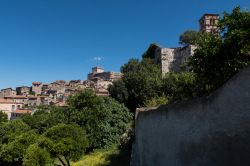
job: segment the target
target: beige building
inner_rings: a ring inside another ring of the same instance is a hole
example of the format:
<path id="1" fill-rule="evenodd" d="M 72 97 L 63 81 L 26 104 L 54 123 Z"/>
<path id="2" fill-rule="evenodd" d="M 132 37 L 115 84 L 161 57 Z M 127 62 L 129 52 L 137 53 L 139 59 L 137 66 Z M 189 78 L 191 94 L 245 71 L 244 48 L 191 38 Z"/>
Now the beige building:
<path id="1" fill-rule="evenodd" d="M 34 92 L 36 96 L 41 94 L 42 92 L 42 86 L 43 86 L 42 82 L 33 82 L 32 85 L 32 92 Z"/>
<path id="2" fill-rule="evenodd" d="M 205 33 L 203 32 L 211 33 L 213 34 L 218 33 L 218 26 L 217 26 L 219 19 L 219 15 L 217 14 L 204 14 L 200 19 L 199 21 L 200 25 L 200 32 Z"/>
<path id="3" fill-rule="evenodd" d="M 20 86 L 22 87 L 17 87 L 16 89 L 17 95 L 29 95 L 31 91 L 31 87 L 25 86 Z"/>
<path id="4" fill-rule="evenodd" d="M 11 116 L 11 112 L 17 110 L 17 109 L 21 109 L 23 107 L 23 103 L 14 102 L 8 99 L 5 99 L 1 98 L 0 101 L 0 111 L 1 111 L 5 112 L 8 116 L 8 118 L 9 120 Z"/>
<path id="5" fill-rule="evenodd" d="M 26 109 L 18 109 L 16 110 L 11 112 L 10 116 L 10 120 L 13 120 L 18 118 L 22 116 L 27 114 L 31 114 L 33 111 L 34 110 Z"/>
<path id="6" fill-rule="evenodd" d="M 5 88 L 7 89 L 2 89 L 0 94 L 0 98 L 7 96 L 15 96 L 16 94 L 16 90 L 14 90 L 11 88 Z"/>
<path id="7" fill-rule="evenodd" d="M 26 105 L 28 100 L 28 97 L 26 96 L 21 96 L 15 95 L 17 96 L 7 96 L 3 98 L 10 101 L 11 101 L 15 103 L 23 103 L 21 104 Z"/>
<path id="8" fill-rule="evenodd" d="M 3 98 L 5 99 L 12 102 L 17 103 L 22 103 L 24 107 L 25 106 L 34 106 L 45 105 L 49 105 L 49 101 L 48 96 L 8 96 Z"/>
<path id="9" fill-rule="evenodd" d="M 123 75 L 119 72 L 105 72 L 103 68 L 99 67 L 93 67 L 92 69 L 92 73 L 89 73 L 88 76 L 88 80 L 89 80 L 93 81 L 97 79 L 101 79 L 105 81 L 114 81 L 120 79 L 122 76 Z"/>
<path id="10" fill-rule="evenodd" d="M 66 81 L 60 80 L 58 80 L 50 84 L 48 85 L 50 86 L 48 86 L 50 90 L 55 91 L 58 93 L 65 93 L 65 89 Z"/>
<path id="11" fill-rule="evenodd" d="M 122 78 L 122 73 L 118 72 L 105 72 L 103 68 L 99 67 L 93 67 L 92 70 L 92 72 L 88 74 L 88 80 L 83 82 L 87 89 L 87 85 L 90 88 L 92 88 L 98 96 L 107 96 L 109 95 L 108 91 L 108 87 L 113 84 L 111 83 L 114 81 Z"/>

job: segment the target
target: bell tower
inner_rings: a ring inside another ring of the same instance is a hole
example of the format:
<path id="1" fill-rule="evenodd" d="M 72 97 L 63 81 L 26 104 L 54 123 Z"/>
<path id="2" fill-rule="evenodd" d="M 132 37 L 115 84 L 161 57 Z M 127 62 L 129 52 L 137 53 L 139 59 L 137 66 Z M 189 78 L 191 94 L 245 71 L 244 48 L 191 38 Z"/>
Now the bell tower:
<path id="1" fill-rule="evenodd" d="M 218 26 L 217 26 L 219 19 L 219 15 L 217 14 L 204 14 L 200 19 L 199 21 L 200 25 L 200 32 L 205 33 L 205 32 L 214 34 L 218 33 Z"/>

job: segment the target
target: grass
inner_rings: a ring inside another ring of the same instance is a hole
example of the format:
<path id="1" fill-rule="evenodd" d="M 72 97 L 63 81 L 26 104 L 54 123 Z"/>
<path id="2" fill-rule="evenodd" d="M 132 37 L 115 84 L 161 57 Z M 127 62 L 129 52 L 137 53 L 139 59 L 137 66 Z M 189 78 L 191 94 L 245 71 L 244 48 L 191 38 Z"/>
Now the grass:
<path id="1" fill-rule="evenodd" d="M 116 147 L 111 147 L 113 148 L 96 150 L 95 151 L 88 154 L 85 154 L 82 159 L 81 158 L 78 162 L 72 163 L 72 166 L 129 166 L 130 158 L 130 152 L 128 149 L 120 150 L 120 149 Z"/>

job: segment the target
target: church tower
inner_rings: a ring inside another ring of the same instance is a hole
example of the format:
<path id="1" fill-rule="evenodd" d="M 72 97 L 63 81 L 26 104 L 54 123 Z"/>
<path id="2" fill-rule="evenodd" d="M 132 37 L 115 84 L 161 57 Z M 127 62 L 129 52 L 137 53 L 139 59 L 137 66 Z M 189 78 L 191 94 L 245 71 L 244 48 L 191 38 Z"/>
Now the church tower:
<path id="1" fill-rule="evenodd" d="M 199 21 L 200 25 L 200 32 L 204 33 L 205 32 L 214 34 L 218 33 L 218 26 L 217 26 L 219 19 L 219 15 L 217 14 L 204 14 Z"/>

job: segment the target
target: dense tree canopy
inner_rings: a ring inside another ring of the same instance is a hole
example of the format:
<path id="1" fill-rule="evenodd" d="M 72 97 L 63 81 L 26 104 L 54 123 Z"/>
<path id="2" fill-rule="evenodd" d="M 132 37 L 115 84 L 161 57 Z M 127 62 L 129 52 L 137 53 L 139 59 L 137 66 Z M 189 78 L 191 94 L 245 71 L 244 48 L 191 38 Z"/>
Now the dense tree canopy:
<path id="1" fill-rule="evenodd" d="M 0 157 L 3 161 L 11 163 L 22 163 L 23 157 L 29 145 L 33 144 L 38 139 L 39 135 L 34 131 L 29 131 L 16 136 L 12 140 L 5 144 L 2 144 L 0 153 Z"/>
<path id="2" fill-rule="evenodd" d="M 197 79 L 195 74 L 190 72 L 181 72 L 179 73 L 168 73 L 164 76 L 163 81 L 163 91 L 166 96 L 167 96 L 169 101 L 184 100 L 189 99 L 193 97 L 197 96 Z"/>
<path id="3" fill-rule="evenodd" d="M 194 30 L 188 30 L 184 32 L 180 35 L 179 40 L 179 44 L 186 46 L 187 45 L 193 44 L 193 45 L 197 44 L 197 43 L 199 39 L 199 34 L 200 36 L 199 32 L 198 32 Z"/>
<path id="4" fill-rule="evenodd" d="M 76 161 L 77 160 L 82 156 L 88 145 L 88 142 L 85 130 L 83 130 L 80 126 L 76 125 L 72 125 L 61 124 L 54 126 L 46 131 L 43 135 L 47 138 L 45 145 L 41 144 L 42 148 L 47 148 L 52 157 L 57 158 L 59 159 L 62 164 L 66 166 L 70 166 L 70 160 Z"/>
<path id="5" fill-rule="evenodd" d="M 109 89 L 111 96 L 120 101 L 125 103 L 127 107 L 131 109 L 131 110 L 135 110 L 135 108 L 144 106 L 145 102 L 157 96 L 163 95 L 162 94 L 161 88 L 162 84 L 161 77 L 162 77 L 160 68 L 158 65 L 154 64 L 152 60 L 148 58 L 145 58 L 140 61 L 136 59 L 132 59 L 127 63 L 122 66 L 121 71 L 123 74 L 123 79 L 120 81 L 114 83 Z"/>
<path id="6" fill-rule="evenodd" d="M 112 145 L 121 143 L 124 135 L 128 132 L 128 127 L 133 119 L 132 115 L 124 105 L 109 97 L 100 97 L 95 95 L 94 92 L 86 90 L 69 97 L 67 106 L 63 107 L 52 107 L 45 106 L 39 107 L 35 113 L 31 115 L 26 115 L 17 120 L 2 122 L 0 125 L 0 165 L 40 165 L 38 166 L 52 165 L 59 162 L 63 165 L 67 166 L 70 165 L 70 161 L 78 160 L 88 148 L 88 150 L 92 150 L 95 148 L 104 148 Z"/>
<path id="7" fill-rule="evenodd" d="M 50 155 L 50 153 L 45 149 L 47 148 L 42 148 L 36 143 L 37 144 L 33 144 L 28 147 L 24 156 L 23 163 L 24 166 L 47 166 L 52 165 L 53 161 L 53 160 Z"/>
<path id="8" fill-rule="evenodd" d="M 108 90 L 110 94 L 110 96 L 111 96 L 121 103 L 126 103 L 128 100 L 128 90 L 123 79 L 119 79 L 121 80 L 114 81 L 112 85 L 110 86 L 109 86 Z"/>
<path id="9" fill-rule="evenodd" d="M 223 17 L 219 22 L 220 30 L 221 34 L 216 35 L 208 34 L 203 34 L 200 39 L 198 43 L 198 48 L 195 52 L 194 56 L 190 58 L 189 64 L 192 71 L 198 75 L 201 94 L 205 94 L 210 92 L 220 86 L 231 77 L 241 69 L 246 66 L 250 64 L 250 13 L 247 11 L 241 11 L 239 7 L 236 7 L 231 14 L 225 13 Z"/>
<path id="10" fill-rule="evenodd" d="M 153 43 L 151 44 L 150 45 L 147 50 L 142 56 L 143 58 L 147 58 L 154 59 L 155 57 L 155 52 L 158 47 L 159 49 L 159 46 L 157 44 Z"/>
<path id="11" fill-rule="evenodd" d="M 153 54 L 158 45 L 152 44 L 144 54 L 142 60 L 132 59 L 121 67 L 121 71 L 123 75 L 122 79 L 114 82 L 109 88 L 110 95 L 114 98 L 97 96 L 91 91 L 86 90 L 69 97 L 66 107 L 41 107 L 32 115 L 25 115 L 20 120 L 7 121 L 6 114 L 0 111 L 0 165 L 9 165 L 44 166 L 60 164 L 66 166 L 70 165 L 70 162 L 78 159 L 82 156 L 86 149 L 90 150 L 107 147 L 113 144 L 120 144 L 128 131 L 128 126 L 131 126 L 132 114 L 124 105 L 134 111 L 136 107 L 153 106 L 178 100 L 184 100 L 198 96 L 202 96 L 209 93 L 220 86 L 242 68 L 250 64 L 250 13 L 247 11 L 241 11 L 238 6 L 231 14 L 225 13 L 219 22 L 220 34 L 210 34 L 208 33 L 200 34 L 198 40 L 194 39 L 198 47 L 193 57 L 191 57 L 188 63 L 189 71 L 172 72 L 162 76 L 160 66 L 153 63 Z M 185 45 L 195 43 L 191 36 L 199 34 L 188 31 L 182 34 L 181 44 Z"/>
<path id="12" fill-rule="evenodd" d="M 37 111 L 32 115 L 26 115 L 22 117 L 22 121 L 29 125 L 32 129 L 36 129 L 39 133 L 43 133 L 44 132 L 48 129 L 58 124 L 62 123 L 66 123 L 65 121 L 65 117 L 64 112 L 65 108 L 61 107 L 56 107 L 50 106 L 52 107 L 39 107 Z"/>
<path id="13" fill-rule="evenodd" d="M 68 101 L 71 113 L 68 117 L 73 119 L 70 121 L 74 121 L 78 124 L 85 127 L 87 132 L 90 143 L 90 148 L 99 148 L 103 147 L 108 146 L 115 143 L 120 143 L 121 135 L 125 133 L 128 124 L 132 119 L 132 115 L 125 106 L 121 104 L 113 99 L 109 97 L 104 97 L 106 98 L 96 96 L 92 91 L 84 91 L 82 92 L 70 97 Z"/>
<path id="14" fill-rule="evenodd" d="M 7 114 L 0 110 L 0 123 L 5 122 L 7 122 L 8 118 Z"/>
<path id="15" fill-rule="evenodd" d="M 13 120 L 15 121 L 10 121 L 2 124 L 1 126 L 0 124 L 0 145 L 2 144 L 6 144 L 14 140 L 16 136 L 17 136 L 21 134 L 30 130 L 30 127 L 26 124 L 20 120 Z"/>

